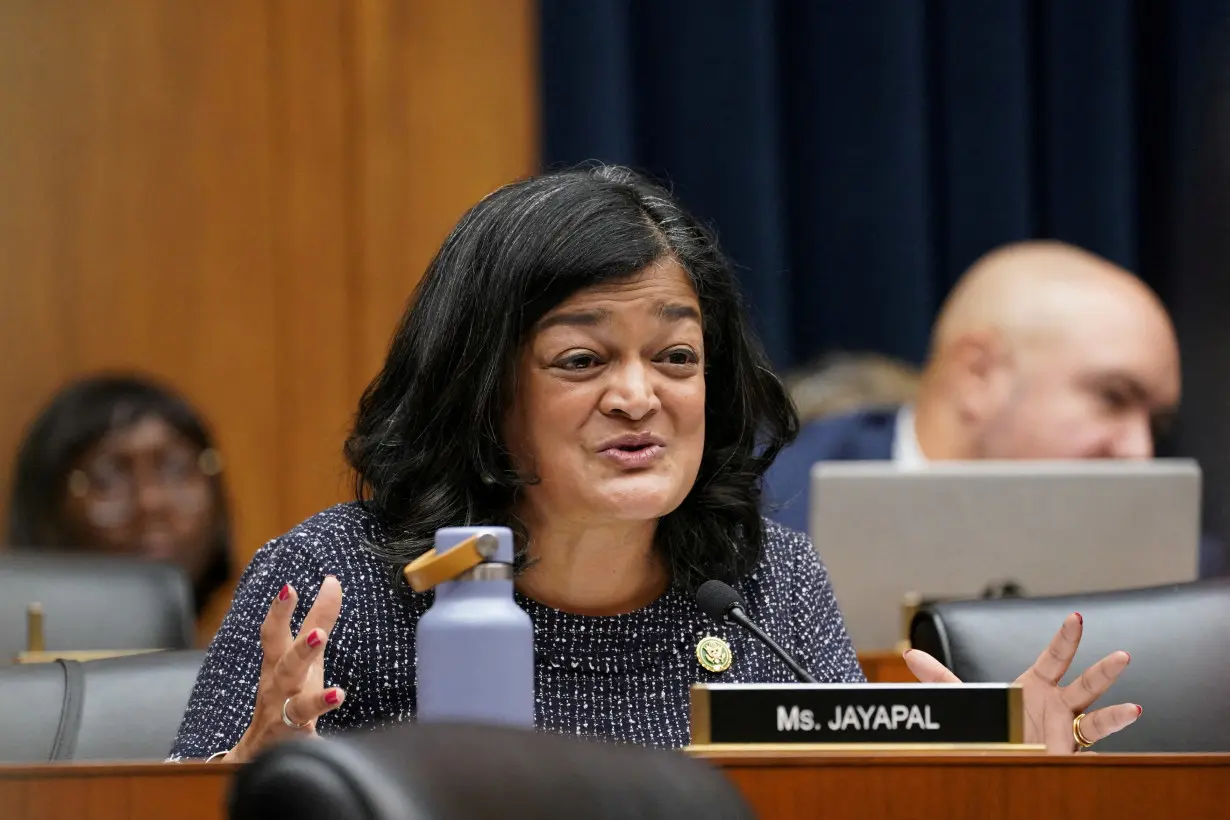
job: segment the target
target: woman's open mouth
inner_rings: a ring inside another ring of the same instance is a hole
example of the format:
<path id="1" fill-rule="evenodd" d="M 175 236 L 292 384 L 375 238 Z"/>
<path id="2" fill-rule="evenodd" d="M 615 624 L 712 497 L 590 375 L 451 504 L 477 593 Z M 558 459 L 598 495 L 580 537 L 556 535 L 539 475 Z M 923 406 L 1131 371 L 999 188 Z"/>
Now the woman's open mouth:
<path id="1" fill-rule="evenodd" d="M 633 469 L 646 466 L 661 457 L 665 450 L 665 444 L 659 437 L 648 434 L 623 435 L 605 443 L 599 451 L 600 455 L 610 460 L 622 469 Z"/>

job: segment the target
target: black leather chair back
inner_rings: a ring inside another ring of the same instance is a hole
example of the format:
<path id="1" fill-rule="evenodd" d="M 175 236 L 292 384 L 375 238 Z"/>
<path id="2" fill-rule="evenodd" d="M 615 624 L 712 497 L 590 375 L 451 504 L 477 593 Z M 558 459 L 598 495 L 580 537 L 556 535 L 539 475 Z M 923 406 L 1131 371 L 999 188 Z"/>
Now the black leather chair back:
<path id="1" fill-rule="evenodd" d="M 1014 680 L 1034 662 L 1069 613 L 1080 612 L 1084 619 L 1084 637 L 1065 684 L 1102 656 L 1121 649 L 1132 653 L 1130 666 L 1098 705 L 1125 702 L 1141 704 L 1144 713 L 1133 726 L 1097 744 L 1097 751 L 1146 752 L 1230 752 L 1230 579 L 1103 593 L 1023 599 L 980 600 L 929 605 L 916 614 L 911 627 L 911 645 L 935 656 L 965 682 L 998 682 Z"/>
<path id="2" fill-rule="evenodd" d="M 192 591 L 185 573 L 174 566 L 130 558 L 69 553 L 0 553 L 0 663 L 5 663 L 27 648 L 27 609 L 30 603 L 42 604 L 46 651 L 165 649 L 184 649 L 192 646 L 194 630 Z"/>
<path id="3" fill-rule="evenodd" d="M 74 744 L 65 747 L 66 760 L 163 760 L 169 754 L 185 712 L 190 695 L 205 656 L 204 650 L 185 650 L 118 657 L 80 663 L 83 696 Z"/>
<path id="4" fill-rule="evenodd" d="M 293 817 L 303 820 L 464 820 L 483 818 L 550 820 L 554 818 L 669 820 L 741 820 L 754 816 L 734 786 L 713 767 L 675 752 L 592 742 L 570 737 L 507 728 L 451 725 L 405 725 L 374 732 L 357 732 L 325 742 L 300 740 L 270 749 L 238 772 L 230 798 L 231 820 Z"/>
<path id="5" fill-rule="evenodd" d="M 164 760 L 172 747 L 205 651 L 187 650 L 125 656 L 85 662 L 67 661 L 33 664 L 12 664 L 0 667 L 0 702 L 8 705 L 0 711 L 0 762 L 40 762 L 70 760 Z"/>

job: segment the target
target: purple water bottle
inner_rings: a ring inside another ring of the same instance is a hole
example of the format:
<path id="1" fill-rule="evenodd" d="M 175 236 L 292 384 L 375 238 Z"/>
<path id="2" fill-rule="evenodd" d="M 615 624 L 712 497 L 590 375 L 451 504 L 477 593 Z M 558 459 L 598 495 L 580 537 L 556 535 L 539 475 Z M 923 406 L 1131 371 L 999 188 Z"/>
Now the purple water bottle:
<path id="1" fill-rule="evenodd" d="M 437 560 L 456 547 L 476 552 L 472 568 L 435 586 L 435 601 L 419 620 L 416 632 L 417 720 L 425 722 L 463 722 L 534 727 L 534 691 L 533 630 L 531 619 L 513 600 L 513 538 L 511 530 L 501 527 L 459 527 L 439 529 L 434 537 Z"/>

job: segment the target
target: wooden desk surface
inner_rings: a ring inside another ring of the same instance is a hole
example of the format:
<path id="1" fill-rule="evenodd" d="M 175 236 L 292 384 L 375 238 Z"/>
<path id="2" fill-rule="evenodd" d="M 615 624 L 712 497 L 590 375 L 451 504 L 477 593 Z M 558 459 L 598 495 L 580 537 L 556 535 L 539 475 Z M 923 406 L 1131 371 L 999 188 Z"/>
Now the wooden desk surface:
<path id="1" fill-rule="evenodd" d="M 760 817 L 882 820 L 935 817 L 944 820 L 1126 820 L 1130 818 L 1212 818 L 1230 816 L 1230 755 L 1077 755 L 1072 757 L 872 755 L 813 756 L 741 755 L 710 757 L 736 783 Z"/>
<path id="2" fill-rule="evenodd" d="M 1230 755 L 1081 755 L 1065 758 L 988 755 L 798 754 L 738 753 L 700 755 L 721 768 L 741 789 L 761 818 L 824 818 L 828 820 L 896 820 L 900 818 L 935 817 L 944 820 L 1128 820 L 1132 818 L 1216 818 L 1230 814 Z M 39 766 L 0 766 L 0 814 L 14 820 L 148 820 L 171 817 L 187 820 L 219 820 L 225 816 L 224 799 L 234 767 L 227 764 L 56 764 Z"/>
<path id="3" fill-rule="evenodd" d="M 904 660 L 901 653 L 894 650 L 858 652 L 858 660 L 869 683 L 916 683 L 917 679 L 909 669 Z"/>
<path id="4" fill-rule="evenodd" d="M 32 766 L 0 765 L 0 815 L 8 820 L 153 820 L 157 818 L 175 818 L 179 820 L 220 820 L 225 817 L 225 798 L 235 766 L 230 764 L 187 763 L 183 764 L 151 763 L 115 764 L 61 763 Z"/>

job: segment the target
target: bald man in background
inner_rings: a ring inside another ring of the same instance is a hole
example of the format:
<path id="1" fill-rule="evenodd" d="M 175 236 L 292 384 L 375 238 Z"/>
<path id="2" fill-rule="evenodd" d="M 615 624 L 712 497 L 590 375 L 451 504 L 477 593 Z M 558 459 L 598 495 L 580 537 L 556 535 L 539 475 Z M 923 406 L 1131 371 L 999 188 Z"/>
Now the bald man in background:
<path id="1" fill-rule="evenodd" d="M 1174 329 L 1161 300 L 1134 275 L 1089 252 L 1057 242 L 1033 241 L 1003 246 L 980 259 L 966 272 L 940 310 L 915 403 L 898 408 L 875 408 L 808 424 L 793 445 L 781 453 L 765 479 L 768 516 L 806 532 L 811 466 L 821 460 L 890 460 L 910 468 L 941 460 L 1018 459 L 1152 458 L 1156 430 L 1168 422 L 1180 400 L 1179 354 Z M 1202 547 L 1201 575 L 1219 574 L 1223 557 L 1215 544 Z"/>

